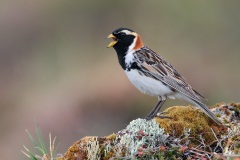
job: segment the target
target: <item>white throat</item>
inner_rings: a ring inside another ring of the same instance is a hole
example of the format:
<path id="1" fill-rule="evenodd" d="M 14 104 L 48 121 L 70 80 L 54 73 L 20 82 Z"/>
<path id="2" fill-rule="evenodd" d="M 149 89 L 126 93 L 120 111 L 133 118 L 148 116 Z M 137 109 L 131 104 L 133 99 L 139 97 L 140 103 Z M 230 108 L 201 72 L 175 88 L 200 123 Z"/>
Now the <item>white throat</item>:
<path id="1" fill-rule="evenodd" d="M 125 61 L 126 67 L 130 67 L 134 58 L 133 54 L 135 50 L 133 48 L 135 47 L 137 38 L 135 37 L 132 44 L 128 47 L 128 51 L 126 53 L 125 57 Z"/>

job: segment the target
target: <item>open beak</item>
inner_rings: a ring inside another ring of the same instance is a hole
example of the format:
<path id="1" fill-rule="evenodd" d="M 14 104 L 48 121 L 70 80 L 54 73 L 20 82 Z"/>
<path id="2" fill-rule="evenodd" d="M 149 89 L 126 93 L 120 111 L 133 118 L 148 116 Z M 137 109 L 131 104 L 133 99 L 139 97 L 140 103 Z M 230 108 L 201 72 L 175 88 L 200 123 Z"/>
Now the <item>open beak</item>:
<path id="1" fill-rule="evenodd" d="M 106 38 L 112 38 L 114 40 L 111 42 L 110 43 L 107 47 L 108 48 L 113 47 L 117 42 L 117 38 L 112 34 L 111 34 Z"/>

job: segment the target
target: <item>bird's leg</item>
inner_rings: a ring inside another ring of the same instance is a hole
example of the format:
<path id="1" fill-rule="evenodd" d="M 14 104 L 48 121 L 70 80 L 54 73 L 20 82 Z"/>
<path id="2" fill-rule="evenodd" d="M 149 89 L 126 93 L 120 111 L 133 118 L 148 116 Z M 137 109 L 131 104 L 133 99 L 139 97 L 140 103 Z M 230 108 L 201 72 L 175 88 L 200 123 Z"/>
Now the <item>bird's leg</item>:
<path id="1" fill-rule="evenodd" d="M 157 105 L 156 105 L 152 111 L 147 115 L 146 120 L 152 120 L 150 119 L 154 118 L 154 114 L 156 111 L 157 109 L 158 111 L 158 106 L 160 105 L 161 101 L 158 101 Z"/>
<path id="2" fill-rule="evenodd" d="M 157 104 L 154 108 L 148 115 L 146 118 L 146 120 L 149 120 L 155 117 L 159 111 L 166 100 L 166 97 L 164 96 L 159 96 L 158 99 L 159 100 Z"/>

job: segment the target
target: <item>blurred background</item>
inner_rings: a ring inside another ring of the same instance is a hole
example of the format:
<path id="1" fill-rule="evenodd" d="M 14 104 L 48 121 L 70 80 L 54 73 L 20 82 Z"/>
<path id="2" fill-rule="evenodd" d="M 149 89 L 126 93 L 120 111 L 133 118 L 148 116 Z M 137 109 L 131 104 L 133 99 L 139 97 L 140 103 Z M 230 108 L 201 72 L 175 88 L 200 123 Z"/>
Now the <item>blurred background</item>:
<path id="1" fill-rule="evenodd" d="M 0 127 L 0 151 L 1 159 L 28 159 L 20 152 L 25 144 L 29 149 L 33 149 L 25 130 L 27 129 L 35 138 L 34 117 L 41 129 L 45 141 L 48 145 L 48 133 L 51 132 L 53 136 L 57 136 L 57 143 L 61 142 L 57 153 L 64 153 L 71 144 L 85 136 L 97 135 L 102 136 L 108 135 L 124 128 L 130 121 L 139 117 L 143 118 L 148 114 L 157 102 L 157 98 L 141 94 L 129 81 L 118 63 L 116 54 L 113 48 L 107 49 L 106 47 L 111 40 L 105 38 L 115 29 L 121 27 L 128 27 L 139 33 L 146 45 L 159 53 L 175 67 L 187 80 L 193 87 L 207 98 L 206 105 L 213 105 L 218 102 L 239 102 L 240 58 L 240 1 L 210 0 L 193 1 L 189 0 L 176 1 L 126 1 L 96 0 L 90 1 L 68 0 L 43 0 L 35 1 L 27 0 L 15 1 L 1 0 L 0 5 Z M 187 105 L 188 102 L 169 100 L 165 103 L 165 107 L 176 105 Z"/>

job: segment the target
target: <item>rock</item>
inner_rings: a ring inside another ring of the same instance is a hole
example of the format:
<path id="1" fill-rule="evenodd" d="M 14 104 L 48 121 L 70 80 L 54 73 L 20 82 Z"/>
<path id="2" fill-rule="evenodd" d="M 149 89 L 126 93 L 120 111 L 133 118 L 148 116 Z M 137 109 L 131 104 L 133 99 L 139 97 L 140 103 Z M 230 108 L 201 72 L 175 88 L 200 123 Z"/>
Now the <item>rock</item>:
<path id="1" fill-rule="evenodd" d="M 221 103 L 210 108 L 216 116 L 224 123 L 221 127 L 217 125 L 200 110 L 190 106 L 177 106 L 171 107 L 165 110 L 164 113 L 165 118 L 161 118 L 157 117 L 151 120 L 147 121 L 144 119 L 138 119 L 131 121 L 126 128 L 116 133 L 106 137 L 99 137 L 95 136 L 91 137 L 86 137 L 74 143 L 63 156 L 58 158 L 58 160 L 98 160 L 96 159 L 104 160 L 113 159 L 111 160 L 120 159 L 166 159 L 170 158 L 179 159 L 224 159 L 229 155 L 240 154 L 240 104 L 233 104 L 235 103 L 227 104 Z"/>

